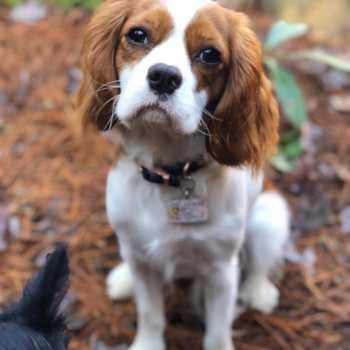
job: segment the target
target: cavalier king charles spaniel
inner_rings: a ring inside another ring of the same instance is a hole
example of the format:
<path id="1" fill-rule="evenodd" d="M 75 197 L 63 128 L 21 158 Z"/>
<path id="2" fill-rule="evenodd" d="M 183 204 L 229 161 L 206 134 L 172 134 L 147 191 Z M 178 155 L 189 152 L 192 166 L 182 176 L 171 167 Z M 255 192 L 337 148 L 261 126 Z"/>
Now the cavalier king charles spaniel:
<path id="1" fill-rule="evenodd" d="M 248 307 L 269 313 L 278 305 L 279 293 L 269 277 L 283 259 L 283 250 L 289 234 L 289 209 L 284 199 L 263 176 L 262 168 L 267 157 L 277 148 L 279 116 L 278 106 L 272 94 L 271 86 L 262 69 L 260 46 L 244 15 L 224 8 L 210 0 L 106 0 L 96 14 L 88 27 L 83 50 L 83 80 L 78 91 L 76 104 L 77 112 L 84 125 L 94 124 L 102 130 L 114 132 L 116 142 L 115 161 L 109 174 L 106 195 L 108 218 L 118 237 L 124 263 L 112 270 L 107 279 L 107 293 L 111 299 L 121 299 L 135 295 L 138 309 L 138 331 L 130 350 L 165 350 L 164 334 L 165 325 L 163 287 L 173 279 L 192 278 L 203 298 L 206 316 L 204 350 L 233 350 L 231 329 L 237 310 L 237 299 Z"/>

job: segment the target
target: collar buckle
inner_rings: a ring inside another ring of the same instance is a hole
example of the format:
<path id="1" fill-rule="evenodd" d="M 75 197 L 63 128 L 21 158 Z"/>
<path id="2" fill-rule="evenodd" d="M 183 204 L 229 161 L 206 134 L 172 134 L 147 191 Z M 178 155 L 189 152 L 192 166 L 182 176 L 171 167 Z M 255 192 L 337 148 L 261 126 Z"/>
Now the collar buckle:
<path id="1" fill-rule="evenodd" d="M 194 186 L 194 180 L 190 175 L 195 172 L 202 168 L 205 164 L 203 158 L 202 160 L 183 163 L 178 165 L 177 167 L 164 166 L 162 167 L 157 166 L 150 170 L 141 165 L 138 170 L 142 173 L 145 180 L 155 183 L 173 187 L 182 187 L 183 191 L 189 193 L 193 190 Z M 181 183 L 184 182 L 184 185 Z"/>
<path id="2" fill-rule="evenodd" d="M 154 167 L 153 170 L 153 172 L 162 177 L 164 181 L 164 185 L 168 187 L 169 185 L 170 178 L 170 174 L 169 174 L 162 169 L 163 168 L 158 167 Z"/>

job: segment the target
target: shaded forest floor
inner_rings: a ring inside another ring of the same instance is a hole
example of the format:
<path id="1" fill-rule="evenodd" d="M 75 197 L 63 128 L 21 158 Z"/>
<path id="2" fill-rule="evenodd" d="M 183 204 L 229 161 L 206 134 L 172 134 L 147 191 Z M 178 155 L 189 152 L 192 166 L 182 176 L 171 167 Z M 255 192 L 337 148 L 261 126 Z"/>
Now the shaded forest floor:
<path id="1" fill-rule="evenodd" d="M 104 202 L 106 177 L 113 157 L 113 147 L 102 134 L 79 135 L 79 121 L 73 117 L 73 92 L 79 79 L 80 54 L 84 30 L 91 17 L 77 9 L 66 15 L 56 12 L 32 27 L 7 22 L 7 11 L 2 9 L 0 21 L 0 225 L 9 222 L 9 231 L 4 240 L 0 237 L 0 306 L 19 299 L 24 284 L 43 265 L 46 255 L 60 242 L 69 243 L 69 250 L 72 287 L 63 311 L 68 315 L 72 350 L 103 349 L 99 339 L 111 345 L 130 343 L 135 333 L 136 315 L 134 302 L 111 303 L 105 295 L 105 277 L 108 271 L 119 262 L 118 246 L 113 232 L 107 221 Z M 310 74 L 310 65 L 304 63 L 290 67 L 300 82 L 305 93 L 311 121 L 304 133 L 310 148 L 297 162 L 297 169 L 293 174 L 283 175 L 271 170 L 270 175 L 289 200 L 293 213 L 293 236 L 299 255 L 289 249 L 290 260 L 300 263 L 287 263 L 283 275 L 276 276 L 276 282 L 281 294 L 280 305 L 273 315 L 264 315 L 254 312 L 246 312 L 234 325 L 235 344 L 238 350 L 309 350 L 313 349 L 334 350 L 350 350 L 350 237 L 341 232 L 339 214 L 342 208 L 350 205 L 350 116 L 332 110 L 329 104 L 329 94 L 347 95 L 350 90 L 342 86 L 329 90 L 330 84 L 327 80 L 327 72 Z M 187 304 L 174 296 L 169 296 L 167 306 L 169 325 L 165 335 L 170 349 L 200 349 L 203 332 L 202 321 Z M 271 22 L 263 15 L 254 13 L 252 17 L 257 31 L 263 34 Z M 291 45 L 297 48 L 315 45 L 304 39 Z M 186 295 L 186 288 L 180 288 L 177 294 Z M 343 51 L 350 54 L 350 46 Z"/>

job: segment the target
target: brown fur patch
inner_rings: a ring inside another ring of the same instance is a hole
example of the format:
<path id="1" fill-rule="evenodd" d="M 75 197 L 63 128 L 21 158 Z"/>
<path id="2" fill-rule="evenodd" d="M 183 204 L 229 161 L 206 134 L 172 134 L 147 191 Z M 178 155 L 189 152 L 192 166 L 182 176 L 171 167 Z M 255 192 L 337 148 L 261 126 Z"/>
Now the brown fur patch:
<path id="1" fill-rule="evenodd" d="M 160 7 L 161 8 L 150 9 L 142 12 L 135 16 L 131 16 L 126 22 L 120 34 L 119 40 L 119 44 L 116 55 L 116 67 L 118 72 L 120 72 L 127 66 L 134 66 L 153 49 L 164 41 L 170 34 L 173 28 L 173 21 L 168 11 L 164 8 Z M 149 43 L 145 46 L 138 46 L 130 43 L 126 36 L 130 31 L 130 30 L 135 28 L 141 28 L 147 32 Z"/>
<path id="2" fill-rule="evenodd" d="M 265 76 L 262 68 L 260 47 L 255 35 L 248 27 L 248 21 L 246 16 L 223 8 L 218 5 L 203 8 L 190 25 L 186 33 L 186 43 L 188 51 L 193 63 L 193 68 L 197 81 L 197 91 L 206 90 L 209 99 L 207 109 L 212 110 L 216 119 L 210 124 L 211 140 L 207 139 L 207 148 L 212 157 L 221 164 L 232 166 L 248 165 L 257 170 L 261 168 L 266 157 L 275 150 L 278 139 L 277 131 L 279 119 L 278 106 L 272 94 L 270 83 Z M 198 59 L 200 52 L 207 48 L 215 48 L 221 53 L 222 63 L 216 66 L 209 66 L 204 64 Z"/>
<path id="3" fill-rule="evenodd" d="M 263 187 L 263 191 L 268 192 L 275 192 L 276 190 L 275 186 L 274 185 L 268 178 L 264 177 Z"/>
<path id="4" fill-rule="evenodd" d="M 192 68 L 197 80 L 197 92 L 206 91 L 211 104 L 217 102 L 221 97 L 225 84 L 227 75 L 230 68 L 230 52 L 226 42 L 227 30 L 225 17 L 219 6 L 210 6 L 210 8 L 206 8 L 200 11 L 187 28 L 185 38 L 186 47 L 192 62 Z M 208 66 L 200 60 L 200 55 L 204 50 L 210 48 L 214 48 L 221 53 L 222 63 L 216 66 Z"/>

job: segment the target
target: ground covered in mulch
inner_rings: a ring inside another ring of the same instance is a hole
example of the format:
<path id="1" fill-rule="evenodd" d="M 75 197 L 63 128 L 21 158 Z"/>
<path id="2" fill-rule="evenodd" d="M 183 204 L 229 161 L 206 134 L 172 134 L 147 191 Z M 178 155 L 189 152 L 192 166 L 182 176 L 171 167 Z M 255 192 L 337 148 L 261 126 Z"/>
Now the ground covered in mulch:
<path id="1" fill-rule="evenodd" d="M 71 338 L 70 349 L 106 349 L 99 339 L 109 345 L 130 344 L 134 336 L 136 327 L 135 302 L 111 303 L 105 295 L 105 277 L 108 271 L 119 262 L 118 246 L 113 232 L 107 221 L 104 201 L 106 177 L 113 157 L 113 146 L 101 133 L 80 134 L 79 121 L 74 118 L 73 107 L 74 91 L 80 78 L 79 65 L 83 34 L 90 17 L 78 8 L 65 15 L 58 10 L 52 11 L 48 18 L 32 26 L 7 22 L 8 9 L 0 5 L 0 250 L 0 306 L 6 306 L 9 302 L 18 300 L 25 282 L 44 264 L 47 253 L 52 251 L 59 242 L 69 243 L 71 278 L 71 291 L 63 309 L 68 318 Z M 289 67 L 304 87 L 311 122 L 305 127 L 306 153 L 298 160 L 296 172 L 286 175 L 270 170 L 271 176 L 289 200 L 293 213 L 293 235 L 298 253 L 289 248 L 288 257 L 295 263 L 287 263 L 283 274 L 276 275 L 276 282 L 281 293 L 280 305 L 273 315 L 265 315 L 255 312 L 246 312 L 234 325 L 235 344 L 238 350 L 308 350 L 312 349 L 335 350 L 350 349 L 350 239 L 341 230 L 339 212 L 350 204 L 350 114 L 337 112 L 329 106 L 329 94 L 344 96 L 350 92 L 326 70 L 312 71 L 313 66 L 303 63 Z M 203 321 L 188 305 L 174 296 L 169 296 L 167 306 L 169 325 L 165 335 L 170 349 L 200 349 L 203 333 Z M 264 15 L 255 13 L 252 17 L 256 28 L 263 33 L 271 23 Z M 291 46 L 315 46 L 304 39 Z M 9 226 L 3 239 L 1 229 L 5 224 Z M 176 293 L 182 296 L 187 295 L 184 286 Z M 341 49 L 350 54 L 350 46 Z"/>

